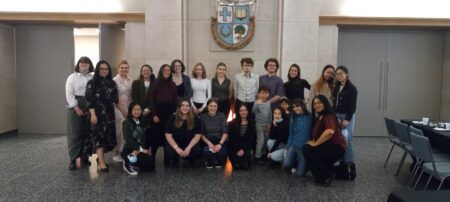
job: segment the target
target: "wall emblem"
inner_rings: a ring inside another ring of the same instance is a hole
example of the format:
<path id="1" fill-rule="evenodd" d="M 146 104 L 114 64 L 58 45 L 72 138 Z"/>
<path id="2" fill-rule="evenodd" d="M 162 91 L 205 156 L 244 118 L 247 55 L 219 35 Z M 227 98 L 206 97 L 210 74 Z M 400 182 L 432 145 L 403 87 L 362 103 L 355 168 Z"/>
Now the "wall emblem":
<path id="1" fill-rule="evenodd" d="M 221 47 L 227 50 L 237 50 L 242 48 L 249 44 L 253 38 L 255 31 L 255 18 L 254 14 L 256 2 L 256 0 L 217 0 L 217 17 L 211 17 L 211 28 L 212 36 L 215 42 Z"/>

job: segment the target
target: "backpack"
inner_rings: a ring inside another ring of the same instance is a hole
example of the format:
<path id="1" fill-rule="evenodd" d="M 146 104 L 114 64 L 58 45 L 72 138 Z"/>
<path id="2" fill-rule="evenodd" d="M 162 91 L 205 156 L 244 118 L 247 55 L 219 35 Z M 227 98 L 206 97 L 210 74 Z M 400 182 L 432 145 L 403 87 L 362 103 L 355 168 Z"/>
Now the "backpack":
<path id="1" fill-rule="evenodd" d="M 356 176 L 356 168 L 355 164 L 350 162 L 348 163 L 342 163 L 342 161 L 339 165 L 335 166 L 333 166 L 333 172 L 336 174 L 335 179 L 340 180 L 344 180 L 351 181 L 355 180 Z"/>

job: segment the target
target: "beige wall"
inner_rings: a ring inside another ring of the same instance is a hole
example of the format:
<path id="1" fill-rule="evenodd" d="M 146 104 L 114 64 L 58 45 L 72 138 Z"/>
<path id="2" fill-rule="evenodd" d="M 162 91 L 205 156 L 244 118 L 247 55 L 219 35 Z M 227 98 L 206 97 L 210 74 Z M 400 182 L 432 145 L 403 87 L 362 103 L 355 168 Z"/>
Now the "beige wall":
<path id="1" fill-rule="evenodd" d="M 0 24 L 0 89 L 1 94 L 0 97 L 0 133 L 1 133 L 17 129 L 17 108 L 16 85 L 15 50 L 15 45 L 14 28 L 11 26 L 3 24 Z"/>
<path id="2" fill-rule="evenodd" d="M 215 67 L 218 62 L 225 62 L 228 66 L 228 76 L 232 76 L 241 70 L 239 62 L 242 57 L 252 57 L 255 61 L 254 72 L 260 75 L 265 73 L 263 65 L 266 59 L 272 57 L 278 58 L 281 63 L 280 75 L 285 79 L 287 74 L 287 70 L 292 63 L 298 63 L 302 68 L 303 76 L 311 81 L 316 78 L 323 64 L 335 63 L 337 46 L 337 26 L 319 26 L 319 9 L 320 3 L 307 0 L 284 0 L 258 1 L 256 16 L 256 33 L 251 43 L 245 48 L 235 51 L 227 51 L 219 47 L 212 39 L 210 28 L 210 17 L 216 15 L 215 0 L 207 3 L 203 0 L 169 0 L 151 2 L 151 6 L 146 5 L 146 23 L 127 23 L 125 35 L 125 57 L 130 61 L 132 72 L 138 72 L 140 65 L 147 63 L 151 65 L 156 73 L 162 64 L 167 63 L 176 58 L 182 59 L 187 65 L 187 75 L 195 63 L 200 62 L 205 63 L 209 79 L 214 75 Z"/>
<path id="3" fill-rule="evenodd" d="M 441 106 L 441 113 L 440 117 L 442 121 L 443 120 L 450 121 L 450 31 L 447 31 L 445 35 L 444 56 L 444 63 L 442 77 L 442 87 Z"/>

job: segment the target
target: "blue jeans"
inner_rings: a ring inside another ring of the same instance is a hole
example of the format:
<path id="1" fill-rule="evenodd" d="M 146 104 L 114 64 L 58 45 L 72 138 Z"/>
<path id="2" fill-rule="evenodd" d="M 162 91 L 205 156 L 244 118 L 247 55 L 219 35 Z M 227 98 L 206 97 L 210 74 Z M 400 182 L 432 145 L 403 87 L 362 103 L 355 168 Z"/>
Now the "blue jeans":
<path id="1" fill-rule="evenodd" d="M 289 169 L 294 167 L 295 160 L 297 160 L 297 164 L 296 173 L 298 176 L 302 176 L 305 175 L 306 167 L 306 162 L 302 152 L 302 147 L 298 148 L 294 146 L 289 146 L 287 149 L 287 153 L 284 160 L 283 165 L 284 168 L 288 168 Z"/>
<path id="2" fill-rule="evenodd" d="M 345 154 L 342 160 L 344 163 L 354 162 L 354 155 L 352 143 L 353 130 L 354 130 L 355 115 L 354 114 L 346 129 L 342 129 L 342 133 L 344 136 L 346 144 L 346 149 Z M 346 114 L 342 113 L 336 113 L 337 117 L 341 120 L 341 123 L 345 118 Z"/>
<path id="3" fill-rule="evenodd" d="M 274 161 L 278 162 L 282 162 L 284 160 L 284 156 L 285 148 L 283 143 L 280 143 L 276 149 L 276 150 L 271 153 L 271 159 Z M 272 150 L 273 147 L 276 141 L 275 139 L 270 139 L 267 141 L 267 145 L 268 151 Z"/>

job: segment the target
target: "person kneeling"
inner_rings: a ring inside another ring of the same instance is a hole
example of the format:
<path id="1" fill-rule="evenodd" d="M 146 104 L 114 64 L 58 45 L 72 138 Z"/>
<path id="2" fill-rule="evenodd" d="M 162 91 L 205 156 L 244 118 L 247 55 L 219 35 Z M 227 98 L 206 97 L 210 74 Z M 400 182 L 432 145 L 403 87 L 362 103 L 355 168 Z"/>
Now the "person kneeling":
<path id="1" fill-rule="evenodd" d="M 220 168 L 226 163 L 227 151 L 227 146 L 225 143 L 228 137 L 228 129 L 225 115 L 221 112 L 218 112 L 218 101 L 216 98 L 212 98 L 207 101 L 207 113 L 201 114 L 200 118 L 202 122 L 202 130 L 203 134 L 202 139 L 205 145 L 203 148 L 203 154 L 206 160 L 206 167 L 211 168 L 213 167 Z"/>
<path id="2" fill-rule="evenodd" d="M 123 169 L 131 175 L 137 175 L 138 173 L 136 169 L 137 168 L 144 171 L 154 171 L 155 165 L 154 167 L 153 158 L 149 152 L 147 144 L 147 138 L 145 134 L 144 130 L 141 126 L 141 119 L 142 110 L 140 105 L 136 103 L 131 103 L 129 106 L 127 119 L 123 121 L 122 128 L 123 135 L 125 142 L 124 147 L 122 152 L 123 164 Z"/>
<path id="3" fill-rule="evenodd" d="M 267 142 L 267 147 L 269 152 L 267 156 L 268 159 L 271 159 L 271 166 L 279 166 L 284 160 L 284 156 L 289 133 L 289 119 L 280 108 L 275 108 L 273 111 L 273 120 L 271 126 L 269 139 Z"/>
<path id="4" fill-rule="evenodd" d="M 165 148 L 166 155 L 168 161 L 172 163 L 172 167 L 178 167 L 179 159 L 180 158 L 187 160 L 192 168 L 195 164 L 195 159 L 199 157 L 200 153 L 200 147 L 198 143 L 201 137 L 201 122 L 199 118 L 193 112 L 188 99 L 181 99 L 178 104 L 175 114 L 171 115 L 169 119 L 168 119 L 165 136 L 167 141 Z"/>

